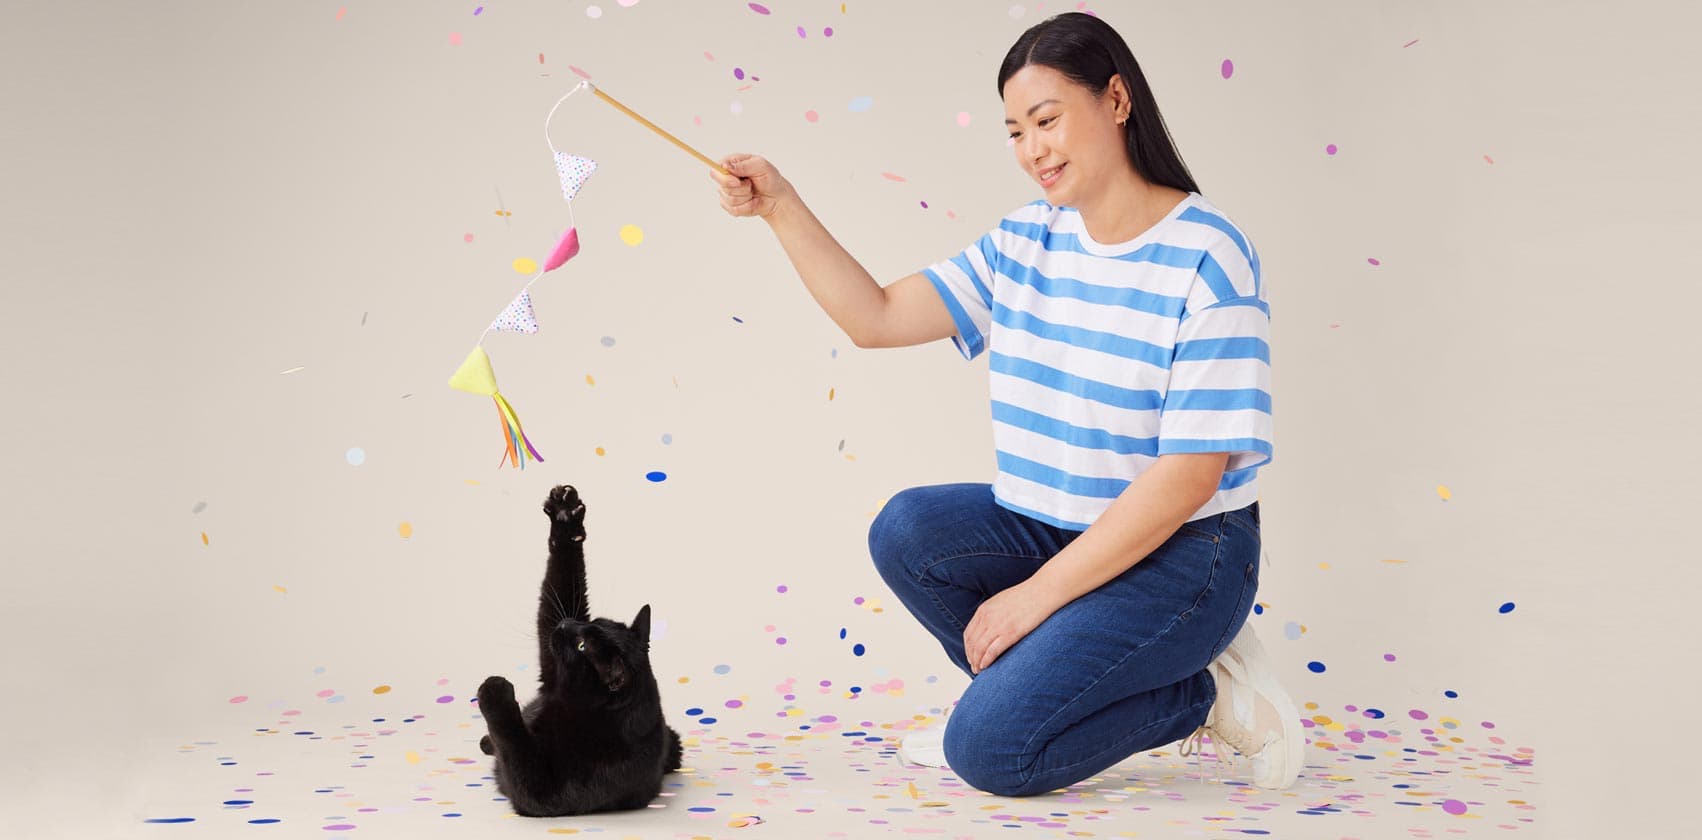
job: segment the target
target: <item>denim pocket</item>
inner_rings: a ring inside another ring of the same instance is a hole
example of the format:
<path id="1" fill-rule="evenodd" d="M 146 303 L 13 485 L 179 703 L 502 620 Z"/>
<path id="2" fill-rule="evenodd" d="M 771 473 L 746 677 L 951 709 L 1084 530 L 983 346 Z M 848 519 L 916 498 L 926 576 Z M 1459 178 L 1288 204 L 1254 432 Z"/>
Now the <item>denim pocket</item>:
<path id="1" fill-rule="evenodd" d="M 1214 544 L 1218 543 L 1221 538 L 1221 515 L 1218 515 L 1183 523 L 1174 535 L 1204 540 Z M 1214 524 L 1218 526 L 1216 530 L 1212 529 Z"/>

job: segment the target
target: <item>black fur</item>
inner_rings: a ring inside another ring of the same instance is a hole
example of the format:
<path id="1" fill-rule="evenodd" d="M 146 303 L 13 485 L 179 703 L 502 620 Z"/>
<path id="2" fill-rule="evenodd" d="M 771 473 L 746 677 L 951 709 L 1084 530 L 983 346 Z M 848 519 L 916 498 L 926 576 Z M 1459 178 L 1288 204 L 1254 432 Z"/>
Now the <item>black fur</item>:
<path id="1" fill-rule="evenodd" d="M 566 485 L 553 488 L 542 507 L 551 520 L 550 553 L 537 613 L 540 656 L 540 692 L 522 709 L 516 702 L 512 683 L 500 676 L 487 677 L 478 692 L 478 704 L 490 733 L 479 741 L 482 752 L 495 756 L 494 777 L 518 815 L 547 817 L 644 808 L 661 792 L 663 776 L 681 768 L 682 752 L 678 734 L 665 723 L 649 658 L 650 606 L 642 607 L 630 626 L 604 618 L 589 618 L 583 546 L 585 509 L 575 489 Z"/>

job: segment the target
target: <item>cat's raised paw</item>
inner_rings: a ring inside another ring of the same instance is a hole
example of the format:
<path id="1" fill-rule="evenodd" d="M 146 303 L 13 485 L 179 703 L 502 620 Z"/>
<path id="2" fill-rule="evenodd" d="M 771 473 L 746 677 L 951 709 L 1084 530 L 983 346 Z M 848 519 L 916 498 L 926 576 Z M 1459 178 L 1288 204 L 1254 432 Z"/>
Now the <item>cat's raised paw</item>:
<path id="1" fill-rule="evenodd" d="M 583 522 L 585 507 L 576 489 L 569 485 L 558 485 L 551 490 L 543 505 L 544 512 L 553 520 L 567 522 Z"/>
<path id="2" fill-rule="evenodd" d="M 504 677 L 494 675 L 487 678 L 478 689 L 477 696 L 481 708 L 492 708 L 498 705 L 515 703 L 514 687 L 511 682 Z"/>

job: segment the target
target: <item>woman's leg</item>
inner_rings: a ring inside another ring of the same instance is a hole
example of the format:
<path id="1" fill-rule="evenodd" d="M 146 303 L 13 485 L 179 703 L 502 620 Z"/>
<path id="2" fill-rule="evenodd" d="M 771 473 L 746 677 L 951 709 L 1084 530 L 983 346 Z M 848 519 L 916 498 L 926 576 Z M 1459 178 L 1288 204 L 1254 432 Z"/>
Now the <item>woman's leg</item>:
<path id="1" fill-rule="evenodd" d="M 973 787 L 1007 796 L 1043 793 L 1084 780 L 1134 753 L 1180 740 L 1204 722 L 1216 691 L 1206 666 L 1225 649 L 1250 612 L 1257 582 L 1258 527 L 1256 506 L 1191 522 L 1156 551 L 1113 581 L 1065 606 L 976 677 L 959 702 L 946 733 L 945 752 L 953 770 Z M 961 501 L 967 494 L 947 488 L 919 488 L 870 533 L 883 576 L 961 668 L 965 666 L 960 632 L 982 600 L 1026 578 L 1073 536 L 1015 514 L 1015 526 Z"/>
<path id="2" fill-rule="evenodd" d="M 913 488 L 898 493 L 886 504 L 870 528 L 869 548 L 877 570 L 900 601 L 940 643 L 951 661 L 969 674 L 962 633 L 982 602 L 1003 590 L 1025 580 L 1080 533 L 1057 528 L 1000 507 L 993 499 L 990 484 L 946 484 Z"/>

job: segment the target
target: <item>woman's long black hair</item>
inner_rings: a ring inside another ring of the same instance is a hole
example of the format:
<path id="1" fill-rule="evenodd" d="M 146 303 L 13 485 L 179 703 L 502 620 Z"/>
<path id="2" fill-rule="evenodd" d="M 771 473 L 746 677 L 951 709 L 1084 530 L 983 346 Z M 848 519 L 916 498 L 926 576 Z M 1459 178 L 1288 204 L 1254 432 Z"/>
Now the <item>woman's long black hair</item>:
<path id="1" fill-rule="evenodd" d="M 1053 16 L 1025 31 L 1008 52 L 999 70 L 998 85 L 1001 100 L 1007 79 L 1027 65 L 1042 65 L 1056 70 L 1099 96 L 1103 96 L 1113 74 L 1121 76 L 1131 98 L 1131 114 L 1124 127 L 1129 158 L 1137 172 L 1147 181 L 1191 192 L 1199 192 L 1165 125 L 1152 92 L 1134 56 L 1124 40 L 1110 25 L 1092 15 L 1074 12 Z"/>

